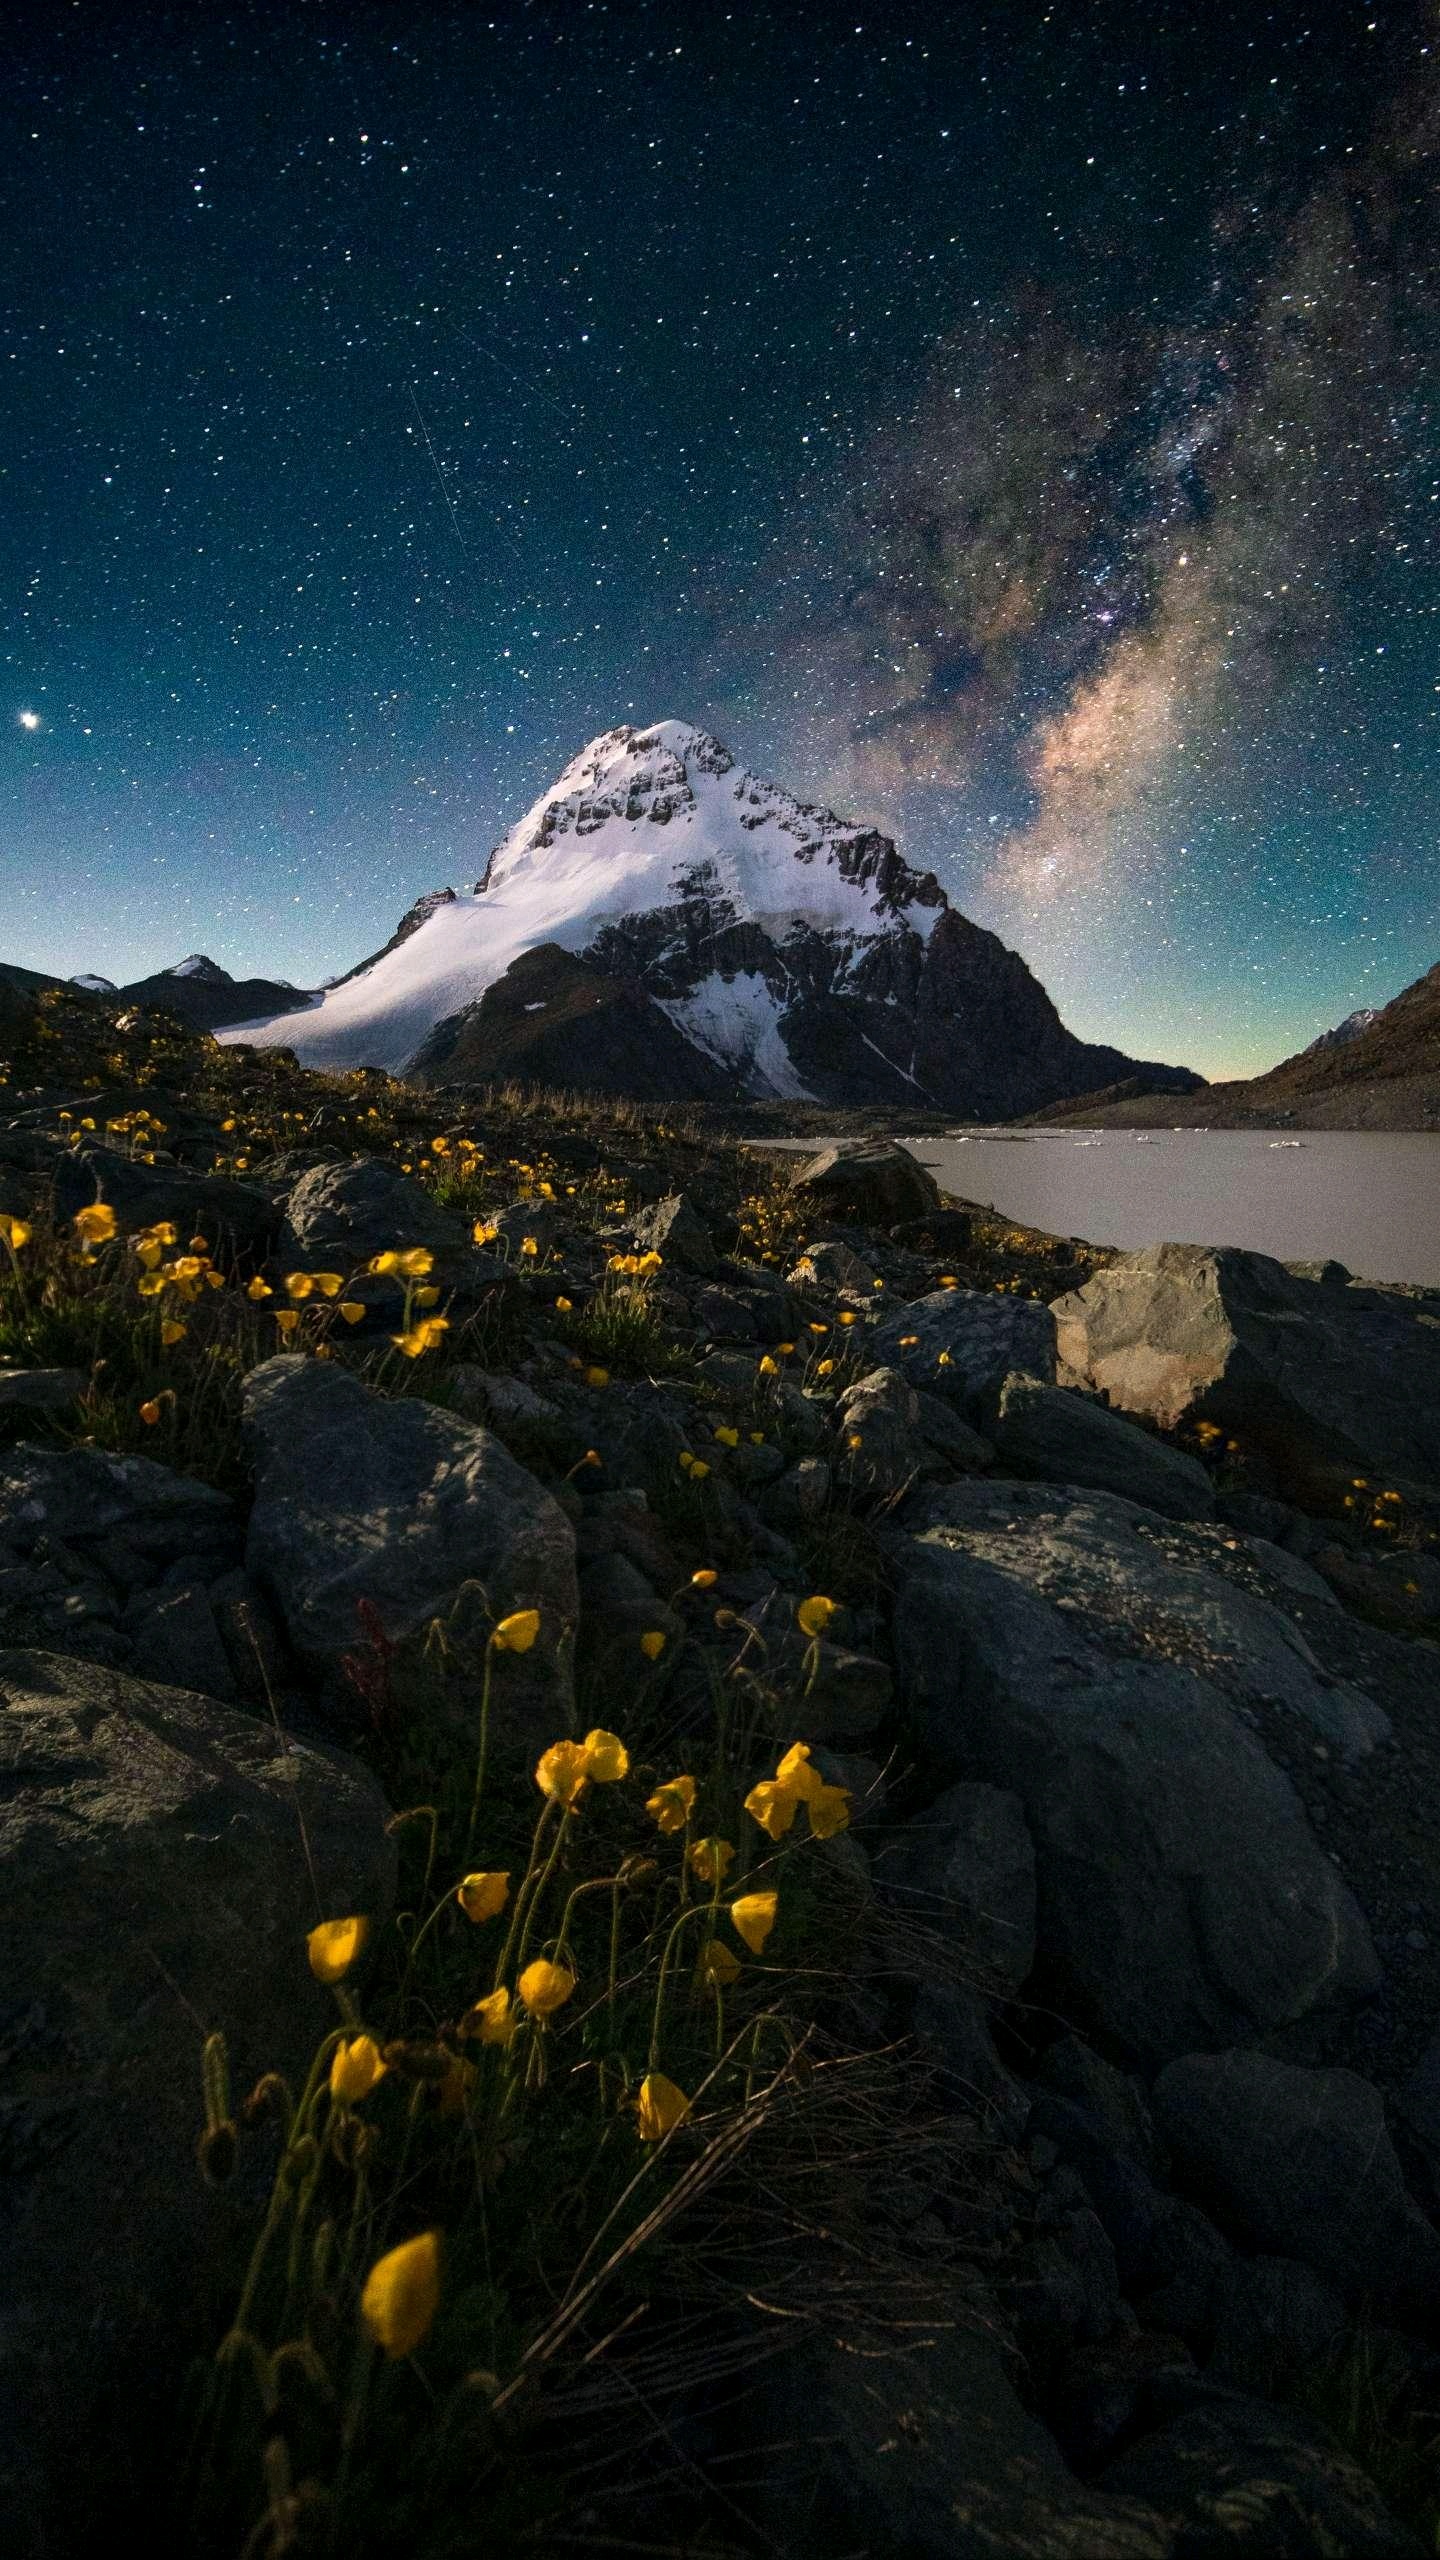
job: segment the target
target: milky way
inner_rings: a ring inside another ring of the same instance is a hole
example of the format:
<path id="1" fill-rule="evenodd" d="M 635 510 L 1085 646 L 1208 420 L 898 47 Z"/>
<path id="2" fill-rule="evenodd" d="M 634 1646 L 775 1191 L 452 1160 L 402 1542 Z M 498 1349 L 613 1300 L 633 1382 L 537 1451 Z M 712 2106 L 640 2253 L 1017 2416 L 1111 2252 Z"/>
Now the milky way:
<path id="1" fill-rule="evenodd" d="M 359 958 L 427 886 L 477 876 L 491 843 L 586 737 L 627 717 L 703 720 L 760 771 L 888 825 L 966 908 L 1026 951 L 1081 1031 L 1212 1068 L 1261 1064 L 1361 1002 L 1381 1001 L 1438 956 L 1437 32 L 1426 10 L 1063 7 L 810 12 L 538 6 L 430 13 L 407 31 L 382 7 L 319 15 L 256 3 L 173 26 L 144 12 L 55 9 L 14 52 L 0 118 L 9 259 L 0 293 L 0 785 L 9 814 L 0 870 L 0 956 L 124 975 L 203 946 L 231 966 L 312 981 Z"/>

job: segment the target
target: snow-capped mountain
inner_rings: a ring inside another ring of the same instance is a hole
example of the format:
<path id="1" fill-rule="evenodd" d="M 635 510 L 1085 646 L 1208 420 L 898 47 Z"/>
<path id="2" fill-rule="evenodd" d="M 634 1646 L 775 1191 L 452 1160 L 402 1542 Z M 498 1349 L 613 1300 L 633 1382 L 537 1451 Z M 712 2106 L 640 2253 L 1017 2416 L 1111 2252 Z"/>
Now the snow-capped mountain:
<path id="1" fill-rule="evenodd" d="M 310 992 L 296 989 L 284 980 L 255 978 L 239 981 L 206 954 L 196 952 L 162 970 L 115 990 L 125 1001 L 152 1006 L 177 1015 L 196 1029 L 216 1031 L 227 1025 L 262 1014 L 269 1018 L 281 1018 L 287 1009 L 306 1008 L 313 1000 Z M 110 987 L 111 982 L 90 980 L 97 992 Z"/>
<path id="2" fill-rule="evenodd" d="M 1307 1056 L 1323 1053 L 1331 1049 L 1347 1045 L 1366 1031 L 1379 1017 L 1379 1008 L 1361 1008 L 1354 1011 L 1338 1024 L 1319 1035 L 1301 1054 Z"/>
<path id="3" fill-rule="evenodd" d="M 846 821 L 742 770 L 720 742 L 679 721 L 620 727 L 591 742 L 502 840 L 472 891 L 433 890 L 412 907 L 385 948 L 313 999 L 308 1011 L 230 1025 L 223 1038 L 287 1046 L 309 1067 L 381 1066 L 456 1081 L 493 1071 L 489 1025 L 503 1014 L 510 1068 L 526 1071 L 514 1053 L 517 1006 L 487 997 L 522 956 L 550 945 L 582 962 L 594 1003 L 587 1006 L 573 969 L 566 981 L 568 1082 L 585 1082 L 584 1016 L 618 985 L 665 1017 L 704 1075 L 739 1093 L 850 1102 L 908 1102 L 984 1112 L 1014 1110 L 1134 1072 L 1134 1060 L 1075 1041 L 1020 958 L 954 911 L 933 875 L 912 871 L 885 836 Z M 542 1041 L 551 998 L 541 991 L 520 1007 Z"/>

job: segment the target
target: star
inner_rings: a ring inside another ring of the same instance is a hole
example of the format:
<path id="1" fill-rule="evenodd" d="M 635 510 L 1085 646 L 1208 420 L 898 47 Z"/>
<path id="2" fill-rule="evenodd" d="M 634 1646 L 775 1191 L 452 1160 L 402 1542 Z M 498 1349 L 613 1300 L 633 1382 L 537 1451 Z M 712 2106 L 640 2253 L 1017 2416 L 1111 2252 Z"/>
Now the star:
<path id="1" fill-rule="evenodd" d="M 41 726 L 41 716 L 33 710 L 26 708 L 18 713 L 18 724 L 27 732 L 37 732 Z"/>

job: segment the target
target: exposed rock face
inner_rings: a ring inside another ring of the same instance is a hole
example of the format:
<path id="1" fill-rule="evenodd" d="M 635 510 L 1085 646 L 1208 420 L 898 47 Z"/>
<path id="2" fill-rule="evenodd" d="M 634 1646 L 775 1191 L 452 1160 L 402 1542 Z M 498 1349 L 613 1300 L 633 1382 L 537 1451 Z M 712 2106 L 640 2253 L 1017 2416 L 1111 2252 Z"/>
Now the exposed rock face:
<path id="1" fill-rule="evenodd" d="M 1245 2518 L 1243 2549 L 1256 2560 L 1324 2560 L 1343 2553 L 1346 2560 L 1420 2560 L 1421 2544 L 1388 2513 L 1373 2482 L 1358 2464 L 1296 2414 L 1251 2396 L 1197 2389 L 1194 2404 L 1105 2465 L 1096 2485 L 1115 2497 L 1149 2503 L 1172 2521 L 1174 2560 L 1189 2560 L 1234 2547 L 1235 2520 Z"/>
<path id="2" fill-rule="evenodd" d="M 313 1166 L 290 1191 L 277 1249 L 285 1269 L 336 1269 L 347 1275 L 387 1250 L 426 1247 L 435 1257 L 435 1277 L 450 1287 L 475 1276 L 477 1258 L 465 1242 L 455 1222 L 422 1185 L 385 1160 L 372 1156 Z M 383 1293 L 395 1298 L 404 1284 L 390 1282 Z"/>
<path id="3" fill-rule="evenodd" d="M 1112 1491 L 1149 1508 L 1179 1518 L 1204 1518 L 1214 1514 L 1214 1491 L 1200 1464 L 1071 1389 L 1047 1385 L 1032 1377 L 1012 1376 L 1003 1383 L 991 1429 L 997 1459 L 1004 1469 L 1051 1481 Z"/>
<path id="4" fill-rule="evenodd" d="M 7 1781 L 0 1805 L 0 1977 L 4 2074 L 0 2132 L 7 2200 L 0 2241 L 0 2542 L 19 2560 L 88 2548 L 87 2483 L 113 2507 L 120 2484 L 145 2482 L 153 2428 L 168 2428 L 187 2353 L 209 2348 L 253 2235 L 254 2192 L 236 2206 L 200 2182 L 195 2165 L 201 2035 L 222 2026 L 230 2038 L 237 2100 L 265 2068 L 298 2075 L 335 2012 L 306 1967 L 304 1937 L 317 1915 L 299 1828 L 302 1819 L 325 1911 L 386 1915 L 395 1853 L 384 1827 L 388 1810 L 370 1778 L 342 1752 L 279 1743 L 271 1726 L 196 1696 L 50 1654 L 0 1653 L 0 1735 Z"/>
<path id="5" fill-rule="evenodd" d="M 1352 2070 L 1301 2068 L 1257 2051 L 1179 2057 L 1160 2073 L 1152 2092 L 1156 2116 L 1182 2177 L 1216 2207 L 1251 2246 L 1301 2260 L 1353 2300 L 1368 2299 L 1381 2313 L 1419 2319 L 1433 2329 L 1440 2317 L 1440 2234 L 1410 2198 L 1388 2133 L 1380 2091 Z"/>
<path id="6" fill-rule="evenodd" d="M 524 952 L 473 1004 L 439 1022 L 413 1058 L 411 1073 L 421 1081 L 447 1084 L 487 1082 L 505 1077 L 646 1101 L 733 1100 L 734 1080 L 684 1036 L 634 975 L 608 973 L 549 942 Z"/>
<path id="7" fill-rule="evenodd" d="M 343 1661 L 361 1642 L 360 1603 L 374 1611 L 388 1641 L 417 1650 L 433 1620 L 450 1620 L 458 1689 L 474 1666 L 465 1659 L 499 1618 L 524 1607 L 541 1611 L 541 1633 L 530 1653 L 505 1658 L 502 1710 L 506 1732 L 525 1742 L 564 1730 L 570 1695 L 562 1639 L 578 1618 L 573 1528 L 556 1502 L 490 1432 L 414 1399 L 378 1398 L 341 1368 L 282 1354 L 250 1373 L 245 1384 L 246 1421 L 256 1460 L 256 1496 L 248 1533 L 247 1568 L 274 1601 L 296 1654 L 324 1680 L 333 1710 L 355 1722 L 364 1710 L 343 1679 Z"/>
<path id="8" fill-rule="evenodd" d="M 1062 1366 L 1124 1410 L 1143 1413 L 1168 1428 L 1185 1418 L 1211 1421 L 1263 1449 L 1283 1487 L 1302 1495 L 1360 1471 L 1398 1489 L 1440 1486 L 1440 1328 L 1434 1302 L 1419 1294 L 1299 1277 L 1263 1254 L 1166 1242 L 1109 1266 L 1052 1308 Z"/>
<path id="9" fill-rule="evenodd" d="M 1374 1995 L 1382 1976 L 1362 1914 L 1312 1834 L 1295 1791 L 1229 1702 L 1237 1683 L 1284 1679 L 1297 1708 L 1333 1731 L 1340 1716 L 1360 1748 L 1380 1715 L 1358 1692 L 1340 1700 L 1290 1647 L 1287 1620 L 1215 1575 L 1179 1573 L 1155 1555 L 1151 1535 L 1170 1526 L 1126 1503 L 1000 1483 L 959 1484 L 914 1498 L 893 1551 L 899 1672 L 932 1767 L 1016 1791 L 1036 1845 L 1041 1954 L 1068 1995 L 1125 2050 L 1148 2062 L 1217 2047 Z M 1213 1660 L 1227 1687 L 1187 1665 L 1197 1657 Z"/>
<path id="10" fill-rule="evenodd" d="M 891 1836 L 879 1872 L 885 1888 L 912 1918 L 943 1934 L 974 1967 L 973 1977 L 988 1990 L 1018 1991 L 1034 1962 L 1036 1923 L 1035 1854 L 1019 1796 L 1011 1791 L 976 1782 L 962 1782 L 942 1792 L 932 1805 Z"/>
<path id="11" fill-rule="evenodd" d="M 208 1031 L 307 1009 L 316 1000 L 312 994 L 281 981 L 253 978 L 238 981 L 205 955 L 194 955 L 191 959 L 111 991 L 118 1003 L 147 1005 L 173 1014 L 195 1030 Z"/>

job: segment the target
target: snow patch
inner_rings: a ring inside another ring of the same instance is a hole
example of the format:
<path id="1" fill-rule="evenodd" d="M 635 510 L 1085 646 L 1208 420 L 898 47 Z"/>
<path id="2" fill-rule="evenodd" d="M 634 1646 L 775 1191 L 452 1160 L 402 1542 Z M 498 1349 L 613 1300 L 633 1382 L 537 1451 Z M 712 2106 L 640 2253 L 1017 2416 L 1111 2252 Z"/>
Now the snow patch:
<path id="1" fill-rule="evenodd" d="M 780 1003 L 762 973 L 753 970 L 728 977 L 713 971 L 684 999 L 660 1000 L 660 1008 L 686 1037 L 714 1061 L 740 1078 L 749 1090 L 786 1099 L 814 1100 L 793 1065 L 780 1026 Z"/>

